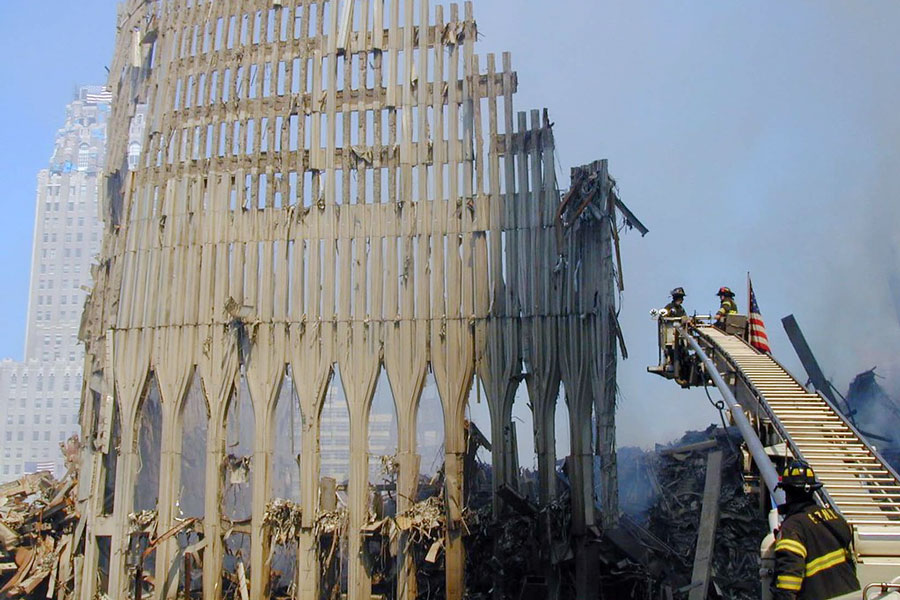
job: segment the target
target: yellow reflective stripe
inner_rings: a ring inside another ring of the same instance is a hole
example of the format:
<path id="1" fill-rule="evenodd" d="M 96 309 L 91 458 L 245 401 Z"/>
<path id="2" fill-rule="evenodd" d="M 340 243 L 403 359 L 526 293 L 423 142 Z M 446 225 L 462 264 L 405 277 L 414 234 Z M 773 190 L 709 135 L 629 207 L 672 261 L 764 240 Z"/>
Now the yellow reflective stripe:
<path id="1" fill-rule="evenodd" d="M 806 567 L 806 576 L 809 577 L 818 573 L 824 570 L 843 563 L 847 560 L 846 552 L 844 549 L 840 549 L 833 552 L 829 553 L 809 562 Z"/>
<path id="2" fill-rule="evenodd" d="M 776 588 L 792 591 L 800 590 L 803 581 L 802 577 L 790 575 L 778 575 L 776 582 Z"/>
<path id="3" fill-rule="evenodd" d="M 791 539 L 780 539 L 775 546 L 775 551 L 785 550 L 800 556 L 805 559 L 807 555 L 807 551 L 804 545 L 799 541 Z"/>

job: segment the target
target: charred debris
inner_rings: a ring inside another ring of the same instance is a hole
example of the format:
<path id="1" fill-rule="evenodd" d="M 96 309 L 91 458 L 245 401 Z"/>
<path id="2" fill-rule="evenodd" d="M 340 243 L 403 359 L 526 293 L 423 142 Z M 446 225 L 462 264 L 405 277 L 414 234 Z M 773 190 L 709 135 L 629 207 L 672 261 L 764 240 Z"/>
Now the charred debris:
<path id="1" fill-rule="evenodd" d="M 698 585 L 708 588 L 704 598 L 750 599 L 759 597 L 758 544 L 767 529 L 751 482 L 742 480 L 740 439 L 736 432 L 713 426 L 704 431 L 690 432 L 675 443 L 647 451 L 627 447 L 619 450 L 620 495 L 623 511 L 616 526 L 590 528 L 590 543 L 598 548 L 596 567 L 603 598 L 694 598 Z M 536 501 L 537 473 L 523 469 L 514 485 L 500 485 L 500 518 L 493 518 L 491 466 L 477 459 L 478 449 L 491 446 L 473 423 L 468 424 L 464 483 L 467 505 L 461 524 L 466 551 L 467 599 L 575 598 L 575 540 L 570 536 L 571 514 L 566 462 L 559 461 L 556 472 L 558 496 L 544 507 Z M 84 532 L 79 530 L 77 507 L 78 474 L 73 460 L 65 477 L 57 482 L 48 472 L 29 475 L 0 489 L 0 598 L 74 598 L 82 572 L 75 551 Z M 446 526 L 443 468 L 432 477 L 420 477 L 417 499 L 406 511 L 396 511 L 396 465 L 393 457 L 384 457 L 385 484 L 372 485 L 362 553 L 373 580 L 373 598 L 396 598 L 398 549 L 405 546 L 416 573 L 414 598 L 444 599 L 444 543 Z M 167 532 L 157 531 L 156 511 L 132 512 L 128 521 L 137 541 L 129 551 L 129 575 L 133 582 L 131 598 L 152 597 L 159 585 L 170 589 L 174 581 L 156 582 L 152 576 L 152 550 L 171 536 L 181 539 L 180 580 L 178 597 L 200 598 L 201 586 L 189 585 L 203 569 L 203 544 L 190 544 L 197 539 L 198 521 L 189 517 Z M 320 507 L 314 527 L 323 584 L 319 598 L 340 599 L 346 593 L 348 516 L 344 483 L 323 477 L 320 488 Z M 268 504 L 263 523 L 275 548 L 296 549 L 302 524 L 301 508 L 288 500 L 274 499 Z M 223 575 L 224 598 L 246 598 L 251 579 L 241 544 L 228 545 L 226 559 L 235 565 Z M 296 598 L 291 560 L 279 561 L 273 551 L 270 598 Z M 701 581 L 697 580 L 701 522 L 708 522 L 712 503 L 714 546 L 709 563 L 700 566 Z M 224 465 L 239 480 L 243 471 L 240 458 Z M 68 456 L 76 457 L 81 446 L 75 438 L 63 447 Z M 225 537 L 240 537 L 247 524 L 235 522 Z M 719 483 L 716 493 L 710 494 L 710 467 Z M 99 577 L 105 577 L 101 556 Z"/>

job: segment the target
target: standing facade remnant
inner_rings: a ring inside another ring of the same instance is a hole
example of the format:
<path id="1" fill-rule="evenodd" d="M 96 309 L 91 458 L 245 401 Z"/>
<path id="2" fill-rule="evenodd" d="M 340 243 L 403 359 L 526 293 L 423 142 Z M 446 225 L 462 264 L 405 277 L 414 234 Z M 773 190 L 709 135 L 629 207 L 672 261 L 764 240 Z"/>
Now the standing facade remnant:
<path id="1" fill-rule="evenodd" d="M 107 230 L 85 316 L 87 356 L 83 427 L 90 440 L 82 469 L 85 573 L 101 573 L 81 580 L 81 598 L 128 596 L 135 565 L 155 571 L 156 596 L 177 594 L 179 561 L 202 552 L 202 583 L 204 599 L 219 600 L 226 580 L 256 600 L 269 596 L 272 541 L 262 522 L 272 495 L 274 415 L 288 368 L 302 418 L 296 591 L 298 598 L 318 598 L 321 577 L 315 527 L 320 509 L 318 437 L 322 405 L 333 374 L 339 372 L 350 415 L 348 597 L 368 600 L 372 583 L 362 537 L 369 513 L 367 429 L 374 388 L 383 368 L 388 377 L 398 419 L 398 512 L 408 509 L 416 495 L 420 460 L 416 446 L 416 414 L 426 375 L 433 373 L 443 409 L 446 598 L 461 599 L 464 592 L 466 409 L 475 377 L 480 378 L 490 410 L 492 440 L 508 440 L 515 389 L 525 380 L 533 409 L 542 502 L 550 502 L 556 487 L 554 421 L 560 382 L 564 382 L 571 427 L 570 477 L 576 537 L 596 524 L 592 411 L 598 424 L 603 521 L 613 522 L 617 511 L 614 453 L 615 331 L 613 248 L 615 194 L 604 161 L 591 166 L 597 188 L 592 207 L 561 226 L 552 126 L 545 112 L 513 112 L 517 76 L 506 53 L 501 62 L 475 55 L 477 29 L 471 4 L 432 7 L 430 0 L 249 0 L 238 2 L 128 0 L 119 9 L 118 37 L 110 84 L 116 99 L 110 124 L 109 167 L 103 201 Z M 182 494 L 198 481 L 185 481 L 183 405 L 199 392 L 207 417 L 201 518 L 188 541 L 161 535 L 179 526 Z M 514 479 L 514 444 L 493 443 L 493 490 Z M 415 567 L 401 540 L 398 598 L 415 598 Z M 152 495 L 157 497 L 155 533 L 147 537 L 134 523 Z M 579 598 L 595 592 L 593 564 L 578 565 Z M 241 485 L 250 502 L 247 514 L 231 511 L 230 485 Z M 128 158 L 135 115 L 145 120 L 140 156 Z M 248 406 L 250 426 L 235 433 L 231 415 L 242 405 Z M 250 541 L 235 547 L 235 535 Z"/>

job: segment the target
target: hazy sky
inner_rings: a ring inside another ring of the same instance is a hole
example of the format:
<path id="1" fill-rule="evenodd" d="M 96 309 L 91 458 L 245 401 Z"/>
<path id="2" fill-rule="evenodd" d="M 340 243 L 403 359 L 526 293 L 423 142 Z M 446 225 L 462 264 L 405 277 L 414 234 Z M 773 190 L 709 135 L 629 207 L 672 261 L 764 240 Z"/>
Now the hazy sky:
<path id="1" fill-rule="evenodd" d="M 740 308 L 746 308 L 745 274 L 750 271 L 776 356 L 797 372 L 802 372 L 779 321 L 794 312 L 828 376 L 844 391 L 853 374 L 877 365 L 891 387 L 900 388 L 900 325 L 889 296 L 888 277 L 900 264 L 900 35 L 900 5 L 895 0 L 869 1 L 720 2 L 476 0 L 481 53 L 511 51 L 519 79 L 518 109 L 549 107 L 554 122 L 562 174 L 575 165 L 607 157 L 624 200 L 652 231 L 645 239 L 632 231 L 623 242 L 625 283 L 621 321 L 632 358 L 620 364 L 619 444 L 663 442 L 718 419 L 700 391 L 687 392 L 644 371 L 657 357 L 655 330 L 648 309 L 664 304 L 671 287 L 685 286 L 688 310 L 715 310 L 715 290 L 722 284 L 736 289 Z M 115 7 L 112 1 L 84 0 L 78 4 L 51 2 L 0 2 L 0 78 L 6 91 L 0 98 L 0 175 L 5 185 L 0 242 L 6 293 L 0 296 L 0 355 L 21 359 L 34 208 L 35 176 L 51 156 L 54 135 L 76 84 L 103 83 L 113 44 Z"/>

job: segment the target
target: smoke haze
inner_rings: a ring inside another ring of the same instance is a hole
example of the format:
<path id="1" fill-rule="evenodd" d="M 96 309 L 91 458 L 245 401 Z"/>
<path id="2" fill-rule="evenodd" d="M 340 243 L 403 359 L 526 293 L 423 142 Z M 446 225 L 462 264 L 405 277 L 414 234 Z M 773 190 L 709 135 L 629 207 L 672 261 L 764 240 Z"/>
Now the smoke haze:
<path id="1" fill-rule="evenodd" d="M 900 149 L 900 80 L 897 76 L 899 4 L 894 1 L 789 3 L 689 3 L 504 0 L 476 1 L 482 53 L 510 50 L 519 76 L 518 110 L 547 106 L 555 123 L 562 186 L 568 183 L 568 167 L 607 157 L 624 200 L 652 231 L 644 240 L 632 232 L 623 239 L 625 291 L 621 319 L 631 357 L 620 365 L 619 444 L 648 446 L 719 420 L 700 390 L 682 391 L 670 382 L 647 374 L 644 367 L 657 362 L 656 331 L 647 310 L 666 304 L 668 290 L 679 284 L 687 289 L 686 309 L 706 312 L 716 309 L 715 291 L 721 284 L 735 288 L 741 310 L 746 309 L 745 274 L 750 271 L 775 354 L 798 375 L 803 372 L 779 323 L 782 316 L 794 313 L 826 374 L 843 391 L 856 373 L 878 365 L 886 391 L 900 392 L 900 332 L 897 284 L 900 249 Z M 46 19 L 38 4 L 11 4 L 0 7 L 0 22 L 7 56 L 23 57 L 0 64 L 0 75 L 10 90 L 0 115 L 7 140 L 30 140 L 25 154 L 8 143 L 4 171 L 9 177 L 1 239 L 18 240 L 16 246 L 4 245 L 5 254 L 26 265 L 31 218 L 35 174 L 47 161 L 55 128 L 74 82 L 98 82 L 111 53 L 115 3 L 94 1 L 82 5 L 78 23 L 97 23 L 95 40 L 56 35 L 70 24 Z M 3 357 L 20 353 L 25 294 L 11 294 L 4 305 Z M 32 113 L 39 108 L 46 114 L 39 125 Z M 16 267 L 14 280 L 22 284 L 24 269 Z"/>

